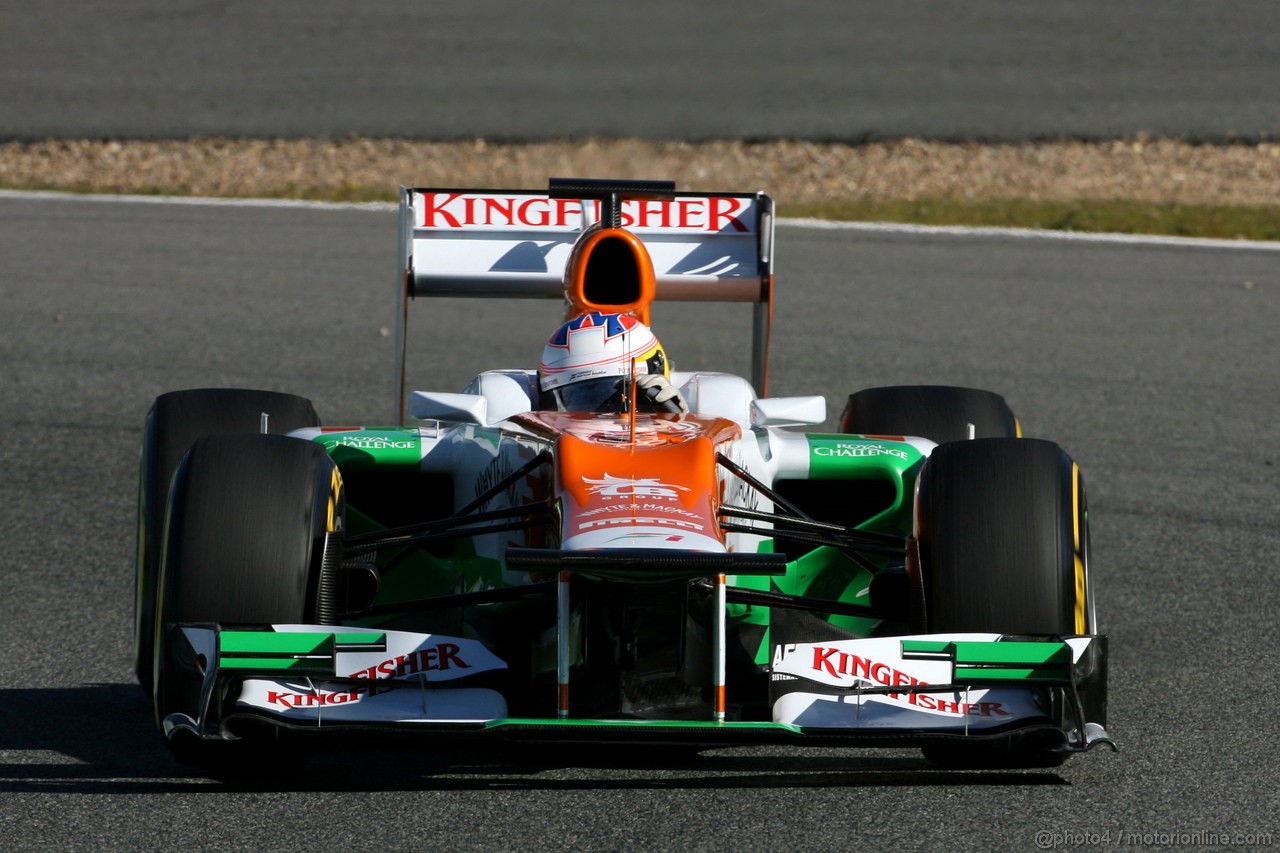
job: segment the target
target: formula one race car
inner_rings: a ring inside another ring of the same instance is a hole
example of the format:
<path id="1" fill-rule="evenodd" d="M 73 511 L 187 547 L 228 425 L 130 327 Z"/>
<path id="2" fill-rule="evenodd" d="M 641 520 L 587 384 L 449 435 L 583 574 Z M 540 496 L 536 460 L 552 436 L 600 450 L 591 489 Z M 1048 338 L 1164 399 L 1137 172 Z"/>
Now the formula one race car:
<path id="1" fill-rule="evenodd" d="M 823 397 L 763 397 L 772 292 L 773 206 L 768 195 L 677 192 L 669 182 L 552 181 L 548 192 L 402 189 L 395 393 L 391 426 L 329 427 L 303 398 L 265 391 L 205 389 L 165 393 L 150 410 L 142 453 L 136 619 L 137 670 L 167 744 L 184 763 L 230 766 L 300 756 L 326 736 L 380 731 L 429 737 L 721 745 L 770 743 L 918 747 L 943 766 L 1050 766 L 1110 739 L 1106 731 L 1106 638 L 1096 635 L 1085 497 L 1078 467 L 1055 443 L 1025 438 L 1002 396 L 972 389 L 935 386 L 880 387 L 851 395 L 836 435 L 793 430 L 826 421 Z M 568 315 L 537 368 L 487 370 L 460 393 L 414 391 L 405 403 L 405 327 L 410 299 L 435 296 L 563 298 Z M 719 372 L 672 372 L 648 324 L 654 299 L 754 303 L 753 381 Z"/>

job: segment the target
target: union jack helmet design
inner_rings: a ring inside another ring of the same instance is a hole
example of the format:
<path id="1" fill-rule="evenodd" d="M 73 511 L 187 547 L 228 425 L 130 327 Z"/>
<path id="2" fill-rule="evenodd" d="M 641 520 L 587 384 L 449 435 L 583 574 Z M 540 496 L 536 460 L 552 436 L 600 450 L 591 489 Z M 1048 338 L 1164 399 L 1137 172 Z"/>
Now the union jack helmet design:
<path id="1" fill-rule="evenodd" d="M 631 377 L 633 363 L 637 375 L 659 373 L 669 377 L 669 368 L 660 342 L 648 327 L 630 314 L 590 312 L 571 319 L 559 327 L 551 337 L 544 349 L 538 373 L 541 391 L 548 392 L 591 379 Z"/>

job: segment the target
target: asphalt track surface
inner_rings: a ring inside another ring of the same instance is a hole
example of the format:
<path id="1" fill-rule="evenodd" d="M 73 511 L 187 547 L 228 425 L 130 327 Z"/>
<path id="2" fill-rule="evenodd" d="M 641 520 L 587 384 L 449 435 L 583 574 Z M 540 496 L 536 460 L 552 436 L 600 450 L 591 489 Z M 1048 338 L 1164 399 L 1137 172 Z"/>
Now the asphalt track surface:
<path id="1" fill-rule="evenodd" d="M 517 3 L 494 0 L 386 0 L 358 5 L 342 0 L 61 0 L 56 3 L 8 3 L 0 14 L 0 139 L 73 138 L 299 137 L 364 135 L 419 138 L 541 139 L 597 135 L 679 139 L 796 138 L 847 140 L 920 136 L 938 139 L 1114 138 L 1142 134 L 1212 141 L 1280 135 L 1280 5 L 1269 0 L 1039 0 L 850 0 L 604 3 L 575 0 Z"/>
<path id="2" fill-rule="evenodd" d="M 1275 833 L 1276 710 L 1278 507 L 1275 402 L 1280 396 L 1280 255 L 1272 248 L 1023 238 L 1015 235 L 920 234 L 780 225 L 773 394 L 826 394 L 834 417 L 848 392 L 869 385 L 920 382 L 978 385 L 1003 392 L 1031 435 L 1056 438 L 1081 464 L 1089 488 L 1099 615 L 1112 644 L 1111 727 L 1121 750 L 1078 756 L 1058 771 L 942 772 L 909 751 L 716 750 L 700 754 L 516 751 L 329 750 L 301 778 L 225 781 L 191 776 L 167 757 L 131 673 L 131 609 L 135 476 L 142 421 L 152 397 L 167 390 L 213 384 L 267 387 L 309 395 L 328 422 L 385 422 L 388 403 L 395 215 L 383 209 L 211 205 L 0 195 L 4 242 L 0 263 L 0 503 L 7 533 L 0 561 L 0 821 L 6 849 L 843 849 L 850 848 L 1023 850 L 1139 834 L 1134 842 Z M 481 368 L 531 364 L 558 316 L 555 302 L 415 304 L 415 386 L 454 390 Z M 660 312 L 655 322 L 678 366 L 746 370 L 745 311 Z"/>

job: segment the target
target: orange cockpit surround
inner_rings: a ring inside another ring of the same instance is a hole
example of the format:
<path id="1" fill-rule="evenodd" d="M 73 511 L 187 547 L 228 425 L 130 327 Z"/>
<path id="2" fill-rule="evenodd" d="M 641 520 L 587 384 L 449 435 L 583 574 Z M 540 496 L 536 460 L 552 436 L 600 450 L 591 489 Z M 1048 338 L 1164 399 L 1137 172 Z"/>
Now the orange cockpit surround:
<path id="1" fill-rule="evenodd" d="M 631 313 L 644 323 L 649 324 L 650 305 L 655 296 L 655 274 L 651 258 L 642 241 L 634 234 L 622 228 L 593 227 L 584 232 L 573 248 L 565 271 L 565 290 L 568 303 L 567 319 L 593 311 Z"/>
<path id="2" fill-rule="evenodd" d="M 716 457 L 717 441 L 737 432 L 735 425 L 712 418 L 696 424 L 647 415 L 642 423 L 637 443 L 624 442 L 625 432 L 591 434 L 589 425 L 605 423 L 599 416 L 577 416 L 567 413 L 540 413 L 531 417 L 549 421 L 561 433 L 556 441 L 557 490 L 562 497 L 562 546 L 565 550 L 642 547 L 721 552 L 727 550 L 718 521 L 719 484 Z"/>

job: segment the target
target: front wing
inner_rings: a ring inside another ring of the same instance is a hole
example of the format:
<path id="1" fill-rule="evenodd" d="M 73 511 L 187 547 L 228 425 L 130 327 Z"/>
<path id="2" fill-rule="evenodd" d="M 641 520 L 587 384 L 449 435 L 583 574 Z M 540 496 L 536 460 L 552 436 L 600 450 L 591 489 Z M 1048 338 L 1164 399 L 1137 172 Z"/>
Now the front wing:
<path id="1" fill-rule="evenodd" d="M 534 740 L 561 739 L 705 744 L 792 743 L 891 746 L 915 746 L 944 741 L 1047 737 L 1062 751 L 1073 752 L 1111 741 L 1105 730 L 1106 637 L 1006 638 L 993 634 L 956 634 L 845 640 L 773 646 L 770 694 L 772 719 L 748 722 L 705 720 L 591 720 L 557 716 L 553 708 L 546 718 L 512 718 L 499 685 L 507 664 L 475 640 L 410 632 L 311 625 L 278 625 L 263 629 L 235 630 L 212 625 L 185 625 L 178 631 L 190 659 L 204 662 L 199 706 L 168 714 L 161 722 L 167 738 L 235 739 L 242 725 L 266 725 L 318 734 L 382 730 L 451 738 L 469 735 Z"/>

